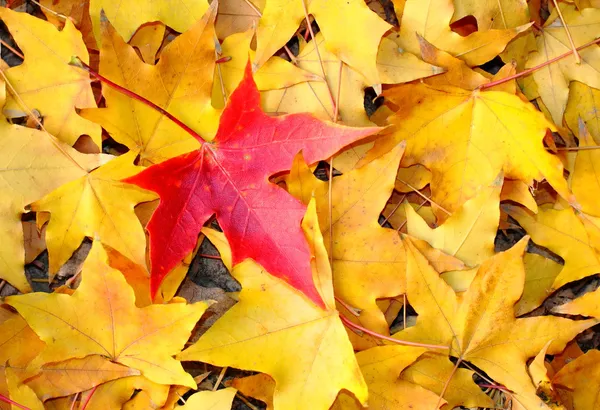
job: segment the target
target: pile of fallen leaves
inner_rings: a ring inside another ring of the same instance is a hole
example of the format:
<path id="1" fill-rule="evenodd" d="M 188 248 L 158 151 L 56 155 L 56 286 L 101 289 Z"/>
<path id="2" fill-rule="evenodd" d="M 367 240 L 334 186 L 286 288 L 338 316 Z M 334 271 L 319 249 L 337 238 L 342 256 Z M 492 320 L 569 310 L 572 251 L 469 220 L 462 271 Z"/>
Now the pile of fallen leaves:
<path id="1" fill-rule="evenodd" d="M 600 288 L 600 158 L 600 2 L 596 0 L 383 0 L 366 3 L 362 0 L 129 0 L 14 0 L 1 9 L 0 170 L 0 409 L 268 409 L 433 409 L 471 408 L 597 410 L 600 387 Z M 222 270 L 218 277 L 242 290 L 200 287 L 190 272 L 206 259 Z M 205 253 L 214 245 L 220 255 Z"/>

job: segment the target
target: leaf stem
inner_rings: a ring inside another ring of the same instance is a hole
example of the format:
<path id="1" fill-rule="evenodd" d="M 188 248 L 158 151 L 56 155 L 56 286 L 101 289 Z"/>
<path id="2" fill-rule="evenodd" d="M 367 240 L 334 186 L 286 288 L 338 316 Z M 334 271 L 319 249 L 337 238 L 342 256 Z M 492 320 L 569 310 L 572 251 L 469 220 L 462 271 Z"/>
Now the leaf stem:
<path id="1" fill-rule="evenodd" d="M 98 387 L 99 387 L 99 384 L 95 386 L 94 387 L 88 396 L 86 400 L 81 408 L 81 410 L 85 410 L 90 401 Z"/>
<path id="2" fill-rule="evenodd" d="M 440 392 L 438 402 L 435 408 L 439 409 L 440 405 L 452 379 L 462 361 L 463 360 L 459 358 L 456 363 L 444 385 L 442 391 Z"/>
<path id="3" fill-rule="evenodd" d="M 0 39 L 0 44 L 5 47 L 13 53 L 23 60 L 24 60 L 24 58 L 23 54 L 11 46 L 6 42 L 4 40 Z"/>
<path id="4" fill-rule="evenodd" d="M 525 70 L 519 73 L 488 83 L 484 84 L 479 87 L 479 90 L 484 90 L 507 82 L 530 74 L 533 72 L 573 54 L 573 50 L 565 53 L 551 59 L 543 63 Z M 600 44 L 600 38 L 598 38 L 581 46 L 574 50 L 579 51 L 595 44 Z"/>
<path id="5" fill-rule="evenodd" d="M 553 0 L 554 5 L 558 15 L 562 23 L 564 28 L 572 50 L 572 52 L 578 65 L 581 64 L 581 58 L 577 50 L 569 28 L 563 16 L 557 0 Z"/>
<path id="6" fill-rule="evenodd" d="M 357 317 L 359 317 L 361 312 L 360 309 L 355 308 L 351 306 L 344 301 L 340 298 L 336 296 L 334 296 L 334 299 L 342 306 L 347 310 L 353 315 Z"/>
<path id="7" fill-rule="evenodd" d="M 199 134 L 174 116 L 164 109 L 146 98 L 128 89 L 117 84 L 96 72 L 88 65 L 82 61 L 79 57 L 74 56 L 69 64 L 80 68 L 88 72 L 92 76 L 101 82 L 118 91 L 154 109 L 169 119 L 174 123 L 193 137 L 198 140 L 201 145 L 204 145 L 205 141 Z"/>
<path id="8" fill-rule="evenodd" d="M 344 325 L 348 327 L 365 333 L 377 338 L 398 344 L 403 345 L 433 349 L 443 349 L 447 350 L 450 347 L 440 345 L 426 344 L 401 340 L 386 336 L 370 330 L 364 327 L 354 323 L 341 314 L 339 314 L 340 319 Z"/>

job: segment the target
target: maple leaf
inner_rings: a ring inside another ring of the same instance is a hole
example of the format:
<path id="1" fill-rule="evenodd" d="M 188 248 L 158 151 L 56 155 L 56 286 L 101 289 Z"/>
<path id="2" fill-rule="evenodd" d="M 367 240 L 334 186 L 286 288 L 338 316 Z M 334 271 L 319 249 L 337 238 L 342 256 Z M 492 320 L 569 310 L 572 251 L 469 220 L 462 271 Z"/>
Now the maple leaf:
<path id="1" fill-rule="evenodd" d="M 3 194 L 0 200 L 0 241 L 3 245 L 0 249 L 0 279 L 5 279 L 23 293 L 32 290 L 24 274 L 23 230 L 21 224 L 21 215 L 26 205 L 40 198 L 63 184 L 85 175 L 89 171 L 101 165 L 105 158 L 97 155 L 84 155 L 57 140 L 48 133 L 9 123 L 4 116 L 0 114 L 0 150 L 3 154 L 0 160 L 0 170 L 3 176 L 0 180 L 0 189 Z M 2 81 L 0 85 L 0 106 L 5 100 L 5 85 Z"/>
<path id="2" fill-rule="evenodd" d="M 200 302 L 192 305 L 177 303 L 166 305 L 153 305 L 141 309 L 136 307 L 133 290 L 128 286 L 122 274 L 107 265 L 106 254 L 98 242 L 94 243 L 83 268 L 83 280 L 73 295 L 37 293 L 7 297 L 5 302 L 14 307 L 47 345 L 45 349 L 36 359 L 36 365 L 93 355 L 102 355 L 117 363 L 140 370 L 144 376 L 158 383 L 186 385 L 196 387 L 192 377 L 183 370 L 180 363 L 172 358 L 183 346 L 194 326 L 207 307 L 205 303 Z"/>
<path id="3" fill-rule="evenodd" d="M 368 408 L 373 410 L 427 408 L 436 409 L 439 402 L 437 395 L 430 391 L 409 381 L 397 378 L 400 373 L 426 351 L 426 349 L 406 346 L 391 345 L 376 347 L 357 353 L 356 358 L 368 386 L 369 392 Z M 362 409 L 352 397 L 342 393 L 332 409 Z"/>
<path id="4" fill-rule="evenodd" d="M 85 236 L 96 239 L 118 251 L 131 260 L 140 265 L 145 266 L 145 234 L 134 212 L 134 206 L 139 203 L 156 199 L 155 195 L 119 180 L 138 173 L 143 167 L 132 166 L 137 153 L 133 151 L 117 158 L 79 179 L 63 185 L 45 197 L 30 205 L 31 210 L 37 212 L 38 224 L 43 225 L 47 218 L 42 212 L 50 212 L 51 216 L 46 231 L 46 239 L 49 255 L 49 273 L 52 278 L 80 245 Z"/>
<path id="5" fill-rule="evenodd" d="M 455 369 L 454 365 L 447 356 L 434 352 L 427 352 L 419 357 L 417 361 L 405 369 L 400 375 L 400 379 L 413 383 L 431 391 L 439 395 L 443 393 L 443 399 L 447 401 L 446 405 L 441 407 L 445 409 L 453 409 L 460 406 L 471 408 L 474 407 L 494 407 L 494 403 L 481 389 L 473 380 L 474 371 L 462 368 Z M 449 379 L 449 381 L 444 393 L 444 386 Z"/>
<path id="6" fill-rule="evenodd" d="M 577 81 L 571 81 L 569 89 L 569 99 L 565 110 L 564 117 L 566 123 L 576 136 L 579 136 L 580 122 L 580 118 L 584 123 L 586 128 L 593 138 L 596 144 L 600 144 L 600 109 L 598 105 L 600 101 L 600 90 L 595 89 Z"/>
<path id="7" fill-rule="evenodd" d="M 364 109 L 364 89 L 370 85 L 357 70 L 342 61 L 326 48 L 323 33 L 317 33 L 313 41 L 307 42 L 300 38 L 299 51 L 295 61 L 298 67 L 319 77 L 323 75 L 320 62 L 322 61 L 326 80 L 304 82 L 284 89 L 266 91 L 261 94 L 263 107 L 268 112 L 281 112 L 285 113 L 310 112 L 320 118 L 333 120 L 335 110 L 333 104 L 338 105 L 338 113 L 344 124 L 358 126 L 372 125 Z M 402 83 L 439 74 L 442 70 L 438 67 L 423 62 L 414 55 L 407 52 L 400 52 L 394 42 L 385 37 L 381 39 L 377 55 L 376 66 L 382 82 L 389 83 Z M 338 96 L 337 101 L 332 101 L 331 95 Z"/>
<path id="8" fill-rule="evenodd" d="M 303 227 L 312 249 L 310 256 L 318 289 L 326 305 L 326 309 L 322 309 L 309 302 L 305 297 L 281 280 L 270 275 L 252 260 L 247 260 L 234 267 L 232 274 L 242 285 L 239 302 L 228 311 L 193 345 L 178 355 L 177 359 L 203 361 L 219 366 L 228 366 L 267 373 L 275 380 L 274 408 L 295 409 L 303 408 L 318 409 L 328 409 L 334 401 L 340 390 L 345 389 L 353 393 L 362 404 L 366 401 L 367 389 L 334 303 L 331 271 L 317 220 L 314 203 L 309 206 L 303 222 Z"/>
<path id="9" fill-rule="evenodd" d="M 431 189 L 433 201 L 453 213 L 467 200 L 471 198 L 482 188 L 491 184 L 502 170 L 505 177 L 522 181 L 530 185 L 533 181 L 545 178 L 560 195 L 571 201 L 575 201 L 562 174 L 562 165 L 557 157 L 547 152 L 542 141 L 548 128 L 554 129 L 551 123 L 530 104 L 523 101 L 517 96 L 497 91 L 466 91 L 452 87 L 444 87 L 438 90 L 422 84 L 415 85 L 407 84 L 385 91 L 386 100 L 397 113 L 388 120 L 397 127 L 395 132 L 378 140 L 371 155 L 378 156 L 382 150 L 386 151 L 402 140 L 407 140 L 406 152 L 402 162 L 404 167 L 419 163 L 430 169 L 432 173 Z M 443 220 L 449 215 L 435 208 L 437 217 Z"/>
<path id="10" fill-rule="evenodd" d="M 494 255 L 494 244 L 500 215 L 499 202 L 503 177 L 498 177 L 491 186 L 483 189 L 473 198 L 465 202 L 459 210 L 454 213 L 440 226 L 434 229 L 430 228 L 422 217 L 406 202 L 405 209 L 407 220 L 407 233 L 412 236 L 426 241 L 433 247 L 458 258 L 470 266 L 478 265 L 490 257 Z"/>
<path id="11" fill-rule="evenodd" d="M 45 129 L 57 138 L 72 146 L 83 133 L 89 135 L 96 144 L 100 145 L 100 128 L 95 124 L 79 116 L 75 109 L 96 107 L 89 76 L 85 73 L 69 65 L 72 55 L 78 55 L 84 63 L 88 63 L 88 53 L 79 33 L 71 21 L 67 20 L 62 31 L 58 31 L 52 24 L 25 13 L 16 12 L 0 6 L 0 17 L 25 55 L 24 64 L 4 70 L 6 77 L 13 87 L 18 97 L 10 96 L 6 101 L 3 112 L 16 117 L 24 116 L 22 102 L 29 109 L 37 109 L 42 116 Z"/>
<path id="12" fill-rule="evenodd" d="M 407 295 L 409 302 L 419 314 L 416 325 L 394 334 L 398 339 L 451 346 L 450 355 L 475 364 L 497 382 L 501 383 L 513 392 L 513 398 L 526 409 L 545 408 L 538 396 L 525 367 L 525 362 L 531 357 L 535 356 L 548 341 L 553 340 L 547 353 L 554 354 L 563 350 L 567 342 L 580 332 L 596 324 L 596 320 L 573 321 L 568 319 L 550 316 L 516 319 L 514 315 L 514 305 L 521 296 L 525 274 L 523 268 L 522 255 L 529 238 L 525 238 L 508 251 L 500 253 L 484 262 L 479 268 L 470 286 L 459 298 L 451 287 L 444 282 L 415 247 L 407 239 Z"/>
<path id="13" fill-rule="evenodd" d="M 217 2 L 213 2 L 203 18 L 162 50 L 160 59 L 156 65 L 149 65 L 140 60 L 134 48 L 125 43 L 108 21 L 102 24 L 103 41 L 100 53 L 100 74 L 132 92 L 142 96 L 169 112 L 206 138 L 214 135 L 218 122 L 219 112 L 211 106 L 212 81 L 214 70 L 214 24 Z M 118 142 L 139 153 L 142 165 L 161 162 L 167 159 L 198 148 L 198 143 L 186 132 L 152 108 L 109 87 L 103 87 L 102 91 L 106 102 L 106 108 L 82 110 L 82 116 L 99 124 Z"/>
<path id="14" fill-rule="evenodd" d="M 30 361 L 42 351 L 45 345 L 29 326 L 25 320 L 20 316 L 11 312 L 5 320 L 0 323 L 0 357 L 0 394 L 9 397 L 9 389 L 8 382 L 5 376 L 7 370 L 13 370 L 13 373 L 18 372 L 14 376 L 18 376 L 19 382 L 28 376 L 26 368 Z M 5 410 L 11 410 L 10 406 L 0 401 L 0 409 Z M 0 306 L 0 311 L 8 312 L 9 311 Z"/>
<path id="15" fill-rule="evenodd" d="M 379 74 L 375 64 L 377 48 L 383 34 L 392 27 L 370 10 L 363 0 L 313 0 L 305 5 L 299 2 L 287 0 L 267 0 L 257 31 L 257 50 L 254 64 L 260 66 L 289 40 L 296 31 L 301 21 L 307 18 L 307 13 L 312 15 L 318 23 L 327 49 L 338 58 L 362 74 L 370 86 L 380 84 Z M 345 24 L 352 20 L 352 25 Z"/>
<path id="16" fill-rule="evenodd" d="M 103 42 L 101 31 L 101 14 L 104 13 L 107 19 L 112 21 L 120 35 L 128 41 L 140 25 L 148 22 L 160 21 L 177 31 L 181 33 L 186 31 L 199 20 L 209 7 L 207 0 L 146 0 L 142 2 L 116 2 L 109 0 L 90 0 L 90 14 L 96 38 L 99 44 Z"/>
<path id="17" fill-rule="evenodd" d="M 586 354 L 579 357 L 565 365 L 560 371 L 556 373 L 552 379 L 553 384 L 570 410 L 581 409 L 592 409 L 597 407 L 598 403 L 598 390 L 595 388 L 590 389 L 589 386 L 597 386 L 600 382 L 600 369 L 597 364 L 600 359 L 600 351 L 591 348 Z"/>
<path id="18" fill-rule="evenodd" d="M 176 407 L 176 409 L 183 410 L 230 410 L 232 405 L 233 400 L 236 394 L 236 389 L 230 387 L 228 388 L 222 389 L 215 391 L 203 391 L 194 394 L 187 399 L 185 405 Z"/>
<path id="19" fill-rule="evenodd" d="M 594 45 L 579 51 L 581 59 L 581 64 L 577 64 L 574 57 L 570 56 L 534 71 L 532 77 L 537 85 L 537 91 L 553 120 L 558 126 L 562 125 L 562 120 L 569 94 L 569 82 L 576 80 L 582 82 L 592 87 L 600 88 L 600 46 Z M 558 18 L 554 19 L 550 18 L 545 24 L 540 36 L 537 37 L 537 51 L 531 54 L 525 67 L 533 67 L 571 50 L 571 46 L 566 34 L 565 29 Z M 600 10 L 590 8 L 579 11 L 572 5 L 561 4 L 561 10 L 574 42 L 578 46 L 595 39 L 600 28 Z"/>
<path id="20" fill-rule="evenodd" d="M 418 55 L 420 50 L 417 33 L 436 47 L 462 59 L 470 66 L 480 65 L 492 59 L 504 49 L 507 43 L 519 34 L 529 28 L 530 24 L 503 30 L 488 30 L 481 32 L 475 32 L 465 37 L 452 31 L 450 27 L 450 21 L 454 12 L 454 5 L 452 0 L 407 0 L 402 17 L 398 42 L 401 47 L 410 52 Z"/>
<path id="21" fill-rule="evenodd" d="M 151 290 L 154 294 L 165 276 L 195 245 L 201 227 L 214 213 L 232 247 L 233 263 L 237 264 L 247 258 L 253 258 L 269 272 L 287 281 L 317 303 L 322 304 L 313 283 L 309 263 L 309 252 L 299 225 L 306 207 L 268 180 L 271 175 L 288 170 L 294 155 L 302 149 L 310 163 L 329 157 L 344 146 L 374 132 L 374 128 L 355 129 L 322 122 L 306 114 L 291 115 L 277 118 L 269 117 L 260 110 L 259 95 L 248 64 L 243 82 L 232 95 L 221 117 L 220 126 L 213 144 L 200 141 L 202 145 L 200 149 L 153 166 L 126 180 L 141 187 L 158 193 L 162 200 L 147 227 L 150 234 L 150 253 L 152 280 Z"/>
<path id="22" fill-rule="evenodd" d="M 99 355 L 91 355 L 80 359 L 72 359 L 57 363 L 50 363 L 43 366 L 37 371 L 35 376 L 28 378 L 25 382 L 36 394 L 43 402 L 51 398 L 65 396 L 85 391 L 105 382 L 116 379 L 141 374 L 138 370 L 114 363 Z"/>
<path id="23" fill-rule="evenodd" d="M 551 293 L 568 283 L 600 272 L 600 261 L 599 248 L 600 242 L 594 241 L 594 232 L 600 228 L 600 222 L 596 226 L 591 223 L 591 217 L 568 208 L 563 210 L 547 209 L 540 209 L 537 215 L 533 216 L 521 208 L 507 204 L 503 206 L 504 210 L 522 226 L 537 245 L 544 246 L 564 259 L 564 266 L 547 292 Z"/>

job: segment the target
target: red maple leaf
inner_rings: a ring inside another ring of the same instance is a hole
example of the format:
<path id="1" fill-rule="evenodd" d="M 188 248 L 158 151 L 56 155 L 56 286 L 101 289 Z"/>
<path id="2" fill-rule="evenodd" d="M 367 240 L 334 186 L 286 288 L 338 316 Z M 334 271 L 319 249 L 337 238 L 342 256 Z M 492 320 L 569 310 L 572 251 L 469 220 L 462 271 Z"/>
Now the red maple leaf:
<path id="1" fill-rule="evenodd" d="M 231 96 L 221 117 L 218 132 L 211 144 L 198 137 L 202 148 L 150 167 L 125 181 L 155 192 L 160 196 L 160 203 L 147 226 L 150 237 L 151 289 L 154 296 L 166 274 L 195 247 L 200 229 L 214 213 L 230 244 L 234 265 L 250 257 L 272 274 L 283 279 L 302 292 L 320 306 L 324 306 L 313 282 L 310 264 L 310 253 L 301 228 L 301 220 L 305 212 L 305 206 L 282 189 L 269 181 L 269 177 L 277 173 L 289 170 L 294 157 L 301 149 L 308 164 L 328 158 L 344 146 L 375 132 L 379 128 L 351 128 L 321 121 L 308 114 L 297 114 L 270 118 L 260 108 L 260 97 L 248 64 L 243 80 Z"/>

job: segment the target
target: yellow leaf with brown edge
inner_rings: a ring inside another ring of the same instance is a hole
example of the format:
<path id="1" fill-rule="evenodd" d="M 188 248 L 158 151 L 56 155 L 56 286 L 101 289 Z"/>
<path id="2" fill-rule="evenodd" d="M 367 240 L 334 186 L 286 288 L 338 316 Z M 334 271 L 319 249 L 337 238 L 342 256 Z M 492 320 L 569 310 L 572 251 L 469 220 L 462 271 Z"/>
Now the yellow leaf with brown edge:
<path id="1" fill-rule="evenodd" d="M 0 181 L 0 190 L 2 194 L 0 201 L 0 241 L 3 245 L 0 249 L 0 278 L 5 280 L 22 292 L 30 292 L 31 288 L 24 274 L 24 239 L 21 218 L 25 206 L 64 184 L 82 177 L 105 161 L 106 157 L 99 155 L 84 155 L 57 140 L 51 134 L 9 123 L 4 116 L 0 114 L 0 150 L 3 154 L 0 160 L 0 171 L 4 175 Z M 0 106 L 5 102 L 5 83 L 0 82 Z"/>
<path id="2" fill-rule="evenodd" d="M 446 87 L 438 90 L 423 84 L 408 84 L 395 87 L 385 92 L 386 101 L 397 113 L 388 120 L 396 127 L 394 132 L 379 139 L 364 161 L 388 151 L 400 141 L 406 140 L 407 145 L 402 167 L 418 164 L 426 166 L 432 173 L 431 189 L 433 202 L 452 213 L 485 186 L 489 186 L 502 170 L 505 178 L 520 180 L 530 185 L 536 180 L 546 179 L 560 195 L 571 202 L 575 201 L 563 176 L 563 167 L 559 159 L 546 151 L 542 142 L 547 129 L 555 129 L 533 105 L 523 102 L 519 97 L 502 92 L 494 91 L 483 92 L 478 90 L 471 92 L 452 87 Z M 441 222 L 447 218 L 448 214 L 438 209 L 434 210 Z"/>
<path id="3" fill-rule="evenodd" d="M 325 41 L 325 45 L 328 51 L 357 71 L 365 78 L 368 86 L 382 84 L 376 66 L 376 58 L 377 48 L 384 33 L 392 27 L 370 10 L 363 0 L 314 0 L 305 5 L 296 1 L 284 0 L 268 0 L 259 21 L 257 33 L 257 50 L 254 62 L 256 67 L 260 67 L 278 50 L 286 44 L 296 31 L 301 22 L 305 19 L 305 10 L 315 18 Z M 351 25 L 346 23 L 352 21 Z"/>
<path id="4" fill-rule="evenodd" d="M 100 74 L 119 85 L 151 101 L 172 114 L 206 139 L 212 139 L 218 126 L 219 112 L 211 106 L 212 80 L 215 66 L 214 45 L 214 23 L 217 2 L 213 3 L 204 16 L 187 31 L 174 40 L 162 50 L 161 57 L 156 65 L 149 65 L 140 60 L 134 48 L 126 43 L 108 22 L 103 22 L 102 31 L 104 38 L 100 52 Z M 104 86 L 102 91 L 107 108 L 81 110 L 82 116 L 99 124 L 118 142 L 139 153 L 141 165 L 161 162 L 167 159 L 193 150 L 199 147 L 197 140 L 156 110 L 108 86 Z"/>
<path id="5" fill-rule="evenodd" d="M 549 111 L 552 119 L 558 126 L 562 125 L 563 116 L 569 96 L 569 82 L 574 81 L 579 81 L 595 88 L 600 88 L 600 47 L 595 45 L 579 51 L 581 59 L 581 64 L 577 64 L 574 57 L 570 56 L 534 71 L 532 77 L 537 85 L 537 89 L 542 100 Z M 560 55 L 571 51 L 571 46 L 565 30 L 555 12 L 554 18 L 549 18 L 537 40 L 537 50 L 530 55 L 526 65 L 527 68 L 534 67 Z M 597 38 L 600 27 L 600 9 L 594 9 L 590 8 L 578 11 L 574 5 L 561 4 L 562 15 L 576 46 L 582 45 Z"/>
<path id="6" fill-rule="evenodd" d="M 588 409 L 596 409 L 598 402 L 598 394 L 600 383 L 600 368 L 598 364 L 600 360 L 600 351 L 591 348 L 585 355 L 581 356 L 567 364 L 553 377 L 552 382 L 567 405 L 569 410 Z"/>
<path id="7" fill-rule="evenodd" d="M 233 400 L 236 394 L 236 389 L 230 387 L 214 391 L 202 391 L 194 394 L 187 399 L 185 405 L 176 407 L 175 409 L 182 410 L 230 410 L 232 405 Z"/>
<path id="8" fill-rule="evenodd" d="M 450 22 L 454 12 L 454 5 L 452 0 L 407 0 L 405 6 L 400 24 L 400 36 L 398 40 L 399 45 L 407 51 L 418 55 L 420 51 L 419 42 L 416 34 L 420 35 L 436 47 L 464 60 L 470 66 L 480 65 L 492 59 L 505 49 L 507 43 L 521 33 L 529 28 L 530 24 L 525 24 L 517 27 L 499 30 L 495 29 L 475 32 L 465 37 L 452 31 L 450 27 Z"/>
<path id="9" fill-rule="evenodd" d="M 579 120 L 583 120 L 596 145 L 600 145 L 600 114 L 597 107 L 600 102 L 600 90 L 589 86 L 579 81 L 572 81 L 569 86 L 569 97 L 565 111 L 564 116 L 565 121 L 572 132 L 578 135 L 580 127 Z"/>
<path id="10" fill-rule="evenodd" d="M 480 265 L 471 285 L 460 297 L 443 280 L 414 246 L 407 240 L 407 298 L 418 314 L 416 325 L 396 333 L 393 337 L 403 340 L 449 346 L 449 355 L 477 366 L 496 382 L 505 386 L 513 392 L 512 397 L 522 407 L 529 410 L 547 408 L 536 394 L 536 390 L 526 370 L 525 363 L 531 357 L 535 356 L 548 341 L 553 340 L 547 352 L 552 355 L 563 350 L 567 342 L 584 330 L 596 324 L 597 320 L 572 321 L 564 318 L 548 316 L 517 319 L 514 314 L 514 305 L 521 296 L 525 276 L 522 257 L 528 238 L 524 238 L 510 250 L 497 254 Z"/>
<path id="11" fill-rule="evenodd" d="M 269 374 L 275 381 L 274 408 L 297 409 L 328 409 L 334 401 L 340 390 L 345 389 L 353 393 L 364 403 L 367 398 L 367 388 L 354 357 L 351 345 L 335 308 L 329 263 L 318 224 L 314 203 L 311 203 L 302 224 L 313 256 L 311 261 L 315 283 L 327 307 L 324 311 L 313 304 L 301 294 L 281 280 L 270 275 L 252 260 L 247 260 L 235 266 L 232 274 L 242 285 L 239 302 L 228 311 L 193 345 L 178 355 L 178 359 L 188 361 L 202 361 L 218 366 L 229 366 Z"/>
<path id="12" fill-rule="evenodd" d="M 181 33 L 186 31 L 202 18 L 209 6 L 207 0 L 146 0 L 142 2 L 116 2 L 109 0 L 90 0 L 90 13 L 96 39 L 99 44 L 103 42 L 101 31 L 102 18 L 108 19 L 115 27 L 120 36 L 128 41 L 139 27 L 147 22 L 160 21 L 176 31 Z"/>
<path id="13" fill-rule="evenodd" d="M 450 380 L 444 394 L 443 399 L 448 403 L 442 408 L 447 409 L 452 409 L 461 406 L 469 408 L 477 407 L 490 408 L 494 407 L 494 403 L 481 389 L 473 380 L 474 373 L 471 369 L 462 368 L 454 369 L 454 364 L 448 359 L 447 355 L 431 351 L 422 355 L 411 365 L 404 370 L 400 375 L 400 379 L 413 383 L 431 391 L 438 395 L 442 393 L 446 381 Z"/>
<path id="14" fill-rule="evenodd" d="M 49 363 L 44 365 L 39 369 L 35 369 L 36 375 L 27 379 L 26 383 L 36 394 L 43 401 L 58 397 L 66 396 L 88 390 L 107 381 L 141 374 L 138 370 L 114 363 L 99 355 L 92 355 L 79 359 L 71 359 L 56 363 Z"/>
<path id="15" fill-rule="evenodd" d="M 9 398 L 14 402 L 20 404 L 19 408 L 25 408 L 29 410 L 43 410 L 44 408 L 43 404 L 31 388 L 26 385 L 21 383 L 18 376 L 14 370 L 9 367 L 5 368 L 5 376 L 8 384 Z M 18 407 L 13 405 L 11 409 L 15 409 Z"/>
<path id="16" fill-rule="evenodd" d="M 113 160 L 79 179 L 63 185 L 49 194 L 30 205 L 30 209 L 38 214 L 38 228 L 47 220 L 43 213 L 50 212 L 50 218 L 46 230 L 46 238 L 49 260 L 49 277 L 53 278 L 61 266 L 66 263 L 85 237 L 93 238 L 116 250 L 132 261 L 142 266 L 146 265 L 145 249 L 146 245 L 145 234 L 141 225 L 135 216 L 134 208 L 138 203 L 154 200 L 157 196 L 134 185 L 121 182 L 121 180 L 140 172 L 144 168 L 132 165 L 137 153 L 132 151 Z"/>
<path id="17" fill-rule="evenodd" d="M 427 224 L 415 211 L 410 205 L 405 204 L 405 210 L 407 217 L 407 233 L 412 236 L 427 241 L 431 246 L 459 259 L 469 266 L 479 265 L 485 260 L 494 255 L 494 244 L 500 216 L 499 201 L 503 178 L 499 176 L 490 186 L 483 189 L 474 197 L 467 201 L 440 226 L 434 229 L 430 228 Z"/>
<path id="18" fill-rule="evenodd" d="M 60 31 L 50 23 L 25 13 L 20 13 L 1 6 L 0 18 L 6 25 L 25 56 L 23 64 L 3 71 L 17 94 L 18 98 L 11 94 L 7 99 L 3 112 L 10 117 L 20 117 L 31 114 L 27 110 L 37 109 L 42 116 L 45 129 L 53 135 L 71 146 L 83 134 L 89 135 L 99 147 L 101 140 L 101 131 L 99 126 L 81 117 L 76 111 L 80 109 L 96 107 L 89 75 L 85 72 L 68 64 L 73 56 L 78 56 L 84 63 L 89 63 L 89 56 L 80 34 L 70 20 L 65 21 L 65 27 Z M 26 108 L 21 105 L 21 101 L 25 104 Z"/>
<path id="19" fill-rule="evenodd" d="M 417 384 L 398 378 L 399 374 L 427 350 L 423 348 L 395 345 L 388 345 L 376 347 L 357 353 L 356 357 L 369 389 L 368 409 L 373 410 L 379 410 L 396 409 L 400 410 L 417 409 L 436 409 L 438 404 L 442 405 L 446 402 L 439 399 L 438 395 Z M 359 409 L 360 406 L 355 405 L 354 398 L 347 395 L 340 395 L 336 404 L 338 409 Z"/>
<path id="20" fill-rule="evenodd" d="M 173 357 L 183 347 L 196 323 L 207 308 L 206 304 L 201 302 L 190 305 L 182 303 L 149 306 L 141 309 L 136 307 L 134 293 L 120 272 L 107 266 L 107 256 L 99 242 L 95 241 L 83 267 L 83 277 L 80 285 L 73 295 L 37 293 L 7 297 L 6 302 L 17 310 L 46 344 L 46 348 L 34 361 L 38 365 L 96 354 L 105 356 L 110 360 L 138 370 L 147 378 L 157 383 L 182 385 L 196 387 L 193 379 Z"/>
<path id="21" fill-rule="evenodd" d="M 585 215 L 568 208 L 563 210 L 547 209 L 541 208 L 535 217 L 520 207 L 509 205 L 504 205 L 505 211 L 521 225 L 536 244 L 547 248 L 564 259 L 564 265 L 547 292 L 551 293 L 566 284 L 600 272 L 600 255 L 589 227 L 585 223 Z"/>

